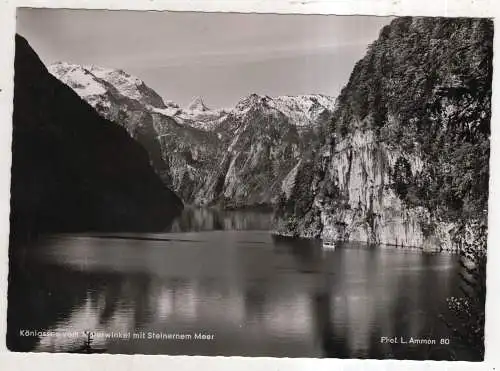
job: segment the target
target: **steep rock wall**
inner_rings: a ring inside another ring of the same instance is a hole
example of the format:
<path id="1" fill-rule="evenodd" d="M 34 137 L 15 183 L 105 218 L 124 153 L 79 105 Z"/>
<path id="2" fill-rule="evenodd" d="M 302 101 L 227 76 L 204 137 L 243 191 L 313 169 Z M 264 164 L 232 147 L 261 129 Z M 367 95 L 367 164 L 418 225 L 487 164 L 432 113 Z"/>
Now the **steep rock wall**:
<path id="1" fill-rule="evenodd" d="M 325 170 L 327 181 L 331 181 L 338 189 L 338 197 L 344 201 L 342 205 L 333 208 L 324 197 L 318 197 L 317 201 L 321 208 L 321 218 L 323 226 L 322 237 L 345 240 L 365 241 L 369 243 L 416 247 L 420 246 L 433 245 L 436 237 L 427 233 L 425 226 L 431 223 L 443 231 L 451 228 L 453 224 L 443 223 L 432 220 L 429 212 L 424 207 L 409 207 L 395 194 L 391 172 L 399 158 L 404 157 L 410 165 L 411 174 L 418 174 L 422 169 L 422 162 L 419 156 L 405 154 L 393 148 L 389 148 L 385 143 L 377 141 L 373 132 L 369 131 L 364 132 L 356 131 L 353 135 L 340 141 L 328 155 L 330 161 Z M 446 233 L 439 236 L 439 243 L 445 248 L 451 248 L 451 243 Z"/>
<path id="2" fill-rule="evenodd" d="M 316 147 L 312 156 L 301 160 L 289 175 L 275 213 L 275 228 L 277 234 L 442 249 L 455 249 L 455 233 L 463 226 L 485 218 L 487 208 L 493 25 L 491 20 L 457 18 L 453 19 L 406 17 L 397 19 L 382 29 L 379 38 L 368 48 L 366 56 L 355 65 L 348 83 L 338 98 L 332 121 L 326 129 L 326 141 Z"/>

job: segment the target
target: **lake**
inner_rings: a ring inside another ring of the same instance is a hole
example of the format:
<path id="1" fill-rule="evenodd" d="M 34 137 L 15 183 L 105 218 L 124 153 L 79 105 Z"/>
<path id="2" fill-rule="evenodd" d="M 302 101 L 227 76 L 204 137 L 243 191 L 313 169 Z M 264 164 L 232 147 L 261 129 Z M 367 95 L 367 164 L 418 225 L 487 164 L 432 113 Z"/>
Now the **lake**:
<path id="1" fill-rule="evenodd" d="M 470 359 L 467 351 L 450 339 L 450 333 L 438 314 L 447 314 L 446 298 L 458 294 L 458 259 L 456 255 L 434 253 L 377 246 L 372 247 L 359 243 L 344 243 L 334 250 L 324 251 L 318 241 L 276 238 L 269 233 L 271 215 L 260 211 L 228 212 L 188 209 L 172 226 L 170 232 L 149 234 L 106 233 L 49 235 L 39 240 L 36 245 L 18 249 L 11 256 L 8 319 L 8 349 L 19 351 L 58 352 L 70 351 L 84 344 L 83 331 L 94 331 L 92 346 L 108 353 L 194 355 L 423 359 Z M 402 344 L 412 339 L 434 339 L 438 344 Z M 381 341 L 382 336 L 398 342 Z"/>

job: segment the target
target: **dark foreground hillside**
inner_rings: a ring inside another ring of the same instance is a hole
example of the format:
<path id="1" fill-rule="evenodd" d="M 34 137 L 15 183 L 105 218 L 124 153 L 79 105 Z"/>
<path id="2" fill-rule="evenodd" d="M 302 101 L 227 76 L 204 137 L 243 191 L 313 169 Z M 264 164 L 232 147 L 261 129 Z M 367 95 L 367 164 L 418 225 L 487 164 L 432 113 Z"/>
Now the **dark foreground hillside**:
<path id="1" fill-rule="evenodd" d="M 164 186 L 149 164 L 146 151 L 128 135 L 124 129 L 102 118 L 73 91 L 50 74 L 24 38 L 16 36 L 14 112 L 13 117 L 13 143 L 11 201 L 11 239 L 15 240 L 27 238 L 44 232 L 104 230 L 156 230 L 164 228 L 182 209 L 182 203 L 176 195 Z"/>

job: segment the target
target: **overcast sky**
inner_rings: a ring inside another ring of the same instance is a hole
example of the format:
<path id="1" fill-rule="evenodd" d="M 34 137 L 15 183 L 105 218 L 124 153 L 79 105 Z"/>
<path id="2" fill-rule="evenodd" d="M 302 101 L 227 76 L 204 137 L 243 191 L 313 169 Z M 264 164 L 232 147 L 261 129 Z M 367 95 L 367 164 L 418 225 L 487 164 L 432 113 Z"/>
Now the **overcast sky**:
<path id="1" fill-rule="evenodd" d="M 238 101 L 251 93 L 266 94 L 270 96 L 321 93 L 336 96 L 347 81 L 355 62 L 363 57 L 367 46 L 376 39 L 381 28 L 390 22 L 391 18 L 377 17 L 303 15 L 197 13 L 46 9 L 18 9 L 16 30 L 27 39 L 46 65 L 60 61 L 121 69 L 142 79 L 165 99 L 186 105 L 196 96 L 201 96 L 207 105 L 214 108 L 232 106 Z"/>

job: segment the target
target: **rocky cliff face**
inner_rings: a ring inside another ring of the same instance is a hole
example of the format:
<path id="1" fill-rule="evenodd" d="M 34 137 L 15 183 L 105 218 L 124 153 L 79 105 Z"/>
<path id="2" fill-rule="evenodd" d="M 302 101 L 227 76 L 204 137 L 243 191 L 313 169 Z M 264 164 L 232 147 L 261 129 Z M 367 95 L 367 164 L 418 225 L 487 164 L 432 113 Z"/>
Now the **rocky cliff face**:
<path id="1" fill-rule="evenodd" d="M 234 109 L 211 111 L 198 99 L 190 105 L 190 109 L 175 112 L 170 118 L 188 131 L 201 130 L 204 134 L 199 135 L 198 143 L 180 140 L 173 141 L 169 138 L 171 129 L 162 129 L 163 147 L 183 145 L 193 160 L 187 161 L 179 159 L 171 160 L 172 179 L 183 179 L 176 183 L 178 192 L 185 195 L 191 203 L 198 205 L 215 205 L 227 208 L 236 208 L 274 205 L 277 201 L 283 179 L 293 167 L 302 154 L 310 150 L 312 143 L 318 141 L 323 132 L 322 127 L 332 115 L 333 99 L 325 96 L 268 97 L 253 94 L 238 103 Z M 183 151 L 169 150 L 168 153 L 178 153 Z M 199 161 L 199 166 L 195 165 Z"/>
<path id="2" fill-rule="evenodd" d="M 335 101 L 330 97 L 320 95 L 269 97 L 253 94 L 242 100 L 232 109 L 210 110 L 200 98 L 196 98 L 185 110 L 172 102 L 165 103 L 140 80 L 124 73 L 95 67 L 85 67 L 60 63 L 49 68 L 53 74 L 71 87 L 105 117 L 125 127 L 131 136 L 138 141 L 148 150 L 153 165 L 162 178 L 186 203 L 200 205 L 216 205 L 232 208 L 275 204 L 277 200 L 283 179 L 295 164 L 298 159 L 322 134 L 322 128 L 330 119 Z M 133 86 L 141 86 L 140 91 Z"/>
<path id="3" fill-rule="evenodd" d="M 318 141 L 322 133 L 320 129 L 329 119 L 332 111 L 316 102 L 315 97 L 282 97 L 274 98 L 253 94 L 238 103 L 235 110 L 221 120 L 214 130 L 221 139 L 225 149 L 220 168 L 209 179 L 208 186 L 200 196 L 201 200 L 213 200 L 227 207 L 236 208 L 244 206 L 269 206 L 277 203 L 283 180 L 304 154 L 309 151 L 311 143 Z M 309 111 L 303 108 L 308 102 L 313 109 Z"/>
<path id="4" fill-rule="evenodd" d="M 169 174 L 173 188 L 178 195 L 188 204 L 198 203 L 197 195 L 203 190 L 209 177 L 220 165 L 219 161 L 222 151 L 221 142 L 215 133 L 198 129 L 198 128 L 187 125 L 182 125 L 172 118 L 158 113 L 150 113 L 152 120 L 162 152 L 163 156 L 168 162 L 170 171 Z"/>
<path id="5" fill-rule="evenodd" d="M 276 214 L 275 225 L 278 234 L 389 244 L 406 246 L 453 248 L 453 231 L 456 226 L 483 217 L 487 208 L 492 39 L 492 24 L 490 20 L 456 19 L 402 18 L 396 20 L 382 30 L 379 39 L 371 45 L 366 55 L 355 67 L 348 83 L 341 93 L 325 142 L 315 149 L 313 156 L 299 161 L 287 178 Z"/>
<path id="6" fill-rule="evenodd" d="M 182 208 L 182 202 L 169 190 L 165 187 L 150 166 L 147 154 L 141 146 L 129 137 L 124 129 L 102 118 L 93 109 L 68 87 L 51 75 L 25 40 L 16 35 L 14 111 L 13 124 L 11 211 L 11 238 L 15 240 L 24 239 L 42 232 L 105 230 L 157 230 L 166 227 Z"/>

